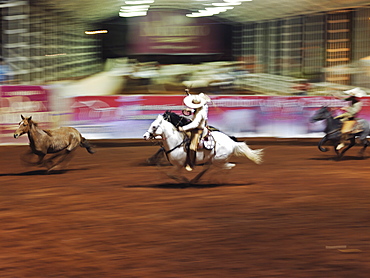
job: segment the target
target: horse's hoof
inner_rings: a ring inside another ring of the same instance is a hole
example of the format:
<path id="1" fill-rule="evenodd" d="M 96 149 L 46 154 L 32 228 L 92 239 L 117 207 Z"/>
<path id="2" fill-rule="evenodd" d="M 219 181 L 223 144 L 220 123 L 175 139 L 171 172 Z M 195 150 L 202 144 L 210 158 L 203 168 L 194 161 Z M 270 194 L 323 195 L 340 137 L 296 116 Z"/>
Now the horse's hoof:
<path id="1" fill-rule="evenodd" d="M 189 165 L 186 165 L 185 169 L 190 172 L 191 171 L 194 169 Z"/>
<path id="2" fill-rule="evenodd" d="M 57 171 L 61 170 L 61 167 L 58 165 L 56 165 L 52 167 L 47 170 L 48 173 L 53 171 Z"/>
<path id="3" fill-rule="evenodd" d="M 235 168 L 235 164 L 233 163 L 226 163 L 223 167 L 223 169 L 227 169 L 228 170 L 233 168 L 234 166 Z"/>
<path id="4" fill-rule="evenodd" d="M 345 146 L 344 143 L 340 143 L 336 148 L 336 150 L 340 150 Z"/>

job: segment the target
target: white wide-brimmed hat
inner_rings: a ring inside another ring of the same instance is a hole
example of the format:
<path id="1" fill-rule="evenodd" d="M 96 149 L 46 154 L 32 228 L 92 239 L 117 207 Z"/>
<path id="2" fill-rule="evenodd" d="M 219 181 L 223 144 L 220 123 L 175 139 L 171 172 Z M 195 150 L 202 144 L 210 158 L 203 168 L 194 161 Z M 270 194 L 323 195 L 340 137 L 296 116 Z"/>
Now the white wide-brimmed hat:
<path id="1" fill-rule="evenodd" d="M 198 95 L 206 101 L 206 103 L 211 102 L 211 100 L 209 96 L 203 93 L 201 93 Z"/>
<path id="2" fill-rule="evenodd" d="M 342 92 L 348 95 L 353 96 L 360 98 L 364 96 L 366 96 L 366 92 L 357 87 L 357 88 L 352 89 L 344 91 Z"/>
<path id="3" fill-rule="evenodd" d="M 200 108 L 201 107 L 207 102 L 206 99 L 198 95 L 189 95 L 184 98 L 184 104 L 188 107 L 194 109 Z"/>

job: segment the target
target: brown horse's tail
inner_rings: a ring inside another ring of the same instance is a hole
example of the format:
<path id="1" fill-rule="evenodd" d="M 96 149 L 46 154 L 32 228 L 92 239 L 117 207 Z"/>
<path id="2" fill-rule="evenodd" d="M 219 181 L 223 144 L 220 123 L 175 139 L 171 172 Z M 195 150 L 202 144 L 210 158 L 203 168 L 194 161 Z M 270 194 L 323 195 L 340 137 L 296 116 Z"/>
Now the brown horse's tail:
<path id="1" fill-rule="evenodd" d="M 85 138 L 81 136 L 81 141 L 80 146 L 86 148 L 86 149 L 90 154 L 94 154 L 95 152 L 90 144 Z"/>

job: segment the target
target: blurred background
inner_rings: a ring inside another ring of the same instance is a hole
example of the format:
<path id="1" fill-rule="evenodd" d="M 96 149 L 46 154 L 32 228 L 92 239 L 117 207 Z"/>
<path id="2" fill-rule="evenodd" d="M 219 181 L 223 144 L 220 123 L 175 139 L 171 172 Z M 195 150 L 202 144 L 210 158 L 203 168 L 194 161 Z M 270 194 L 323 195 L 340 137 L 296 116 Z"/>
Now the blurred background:
<path id="1" fill-rule="evenodd" d="M 181 111 L 185 87 L 192 93 L 205 92 L 214 100 L 212 117 L 227 130 L 243 136 L 317 136 L 321 128 L 320 123 L 313 127 L 305 123 L 312 109 L 328 101 L 332 105 L 344 105 L 327 97 L 333 92 L 359 87 L 370 94 L 370 6 L 368 1 L 350 0 L 255 0 L 251 1 L 241 0 L 113 0 L 109 1 L 93 0 L 37 0 L 19 1 L 0 1 L 1 17 L 1 62 L 0 143 L 12 142 L 8 136 L 20 118 L 20 114 L 32 115 L 47 126 L 73 125 L 95 138 L 137 138 L 157 114 L 167 109 Z M 236 117 L 243 118 L 240 128 L 230 127 Z M 299 129 L 285 122 L 291 118 L 299 119 Z M 368 117 L 366 99 L 364 117 Z M 265 127 L 261 128 L 261 117 Z"/>

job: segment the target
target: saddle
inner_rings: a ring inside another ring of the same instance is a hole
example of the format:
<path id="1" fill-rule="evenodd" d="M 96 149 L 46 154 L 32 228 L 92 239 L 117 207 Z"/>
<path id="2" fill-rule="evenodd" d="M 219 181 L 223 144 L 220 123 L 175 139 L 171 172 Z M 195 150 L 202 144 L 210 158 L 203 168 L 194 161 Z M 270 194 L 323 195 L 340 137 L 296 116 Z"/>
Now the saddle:
<path id="1" fill-rule="evenodd" d="M 212 135 L 210 130 L 208 129 L 207 128 L 207 133 L 203 136 L 200 139 L 198 146 L 198 150 L 203 149 L 203 148 L 208 150 L 212 150 L 215 146 L 216 143 Z"/>
<path id="2" fill-rule="evenodd" d="M 198 145 L 197 146 L 197 150 L 207 149 L 208 150 L 212 150 L 215 146 L 216 142 L 214 138 L 211 133 L 211 131 L 207 126 L 206 130 L 199 139 Z M 191 142 L 189 137 L 187 136 L 186 140 L 183 142 L 185 143 L 184 146 L 186 151 L 188 151 Z"/>
<path id="3" fill-rule="evenodd" d="M 362 121 L 354 120 L 350 120 L 343 123 L 342 132 L 343 133 L 357 134 L 358 133 L 364 131 L 363 126 L 361 122 Z"/>

